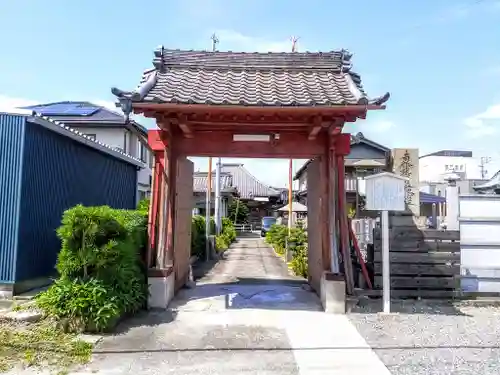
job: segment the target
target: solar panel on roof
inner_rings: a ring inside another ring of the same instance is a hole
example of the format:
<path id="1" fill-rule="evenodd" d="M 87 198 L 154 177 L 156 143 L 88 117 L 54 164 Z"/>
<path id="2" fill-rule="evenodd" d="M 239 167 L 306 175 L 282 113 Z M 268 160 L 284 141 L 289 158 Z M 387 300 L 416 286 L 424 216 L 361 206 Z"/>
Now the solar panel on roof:
<path id="1" fill-rule="evenodd" d="M 95 107 L 76 107 L 78 108 L 73 108 L 68 110 L 63 114 L 66 115 L 76 115 L 87 116 L 91 115 L 96 112 L 99 108 Z"/>

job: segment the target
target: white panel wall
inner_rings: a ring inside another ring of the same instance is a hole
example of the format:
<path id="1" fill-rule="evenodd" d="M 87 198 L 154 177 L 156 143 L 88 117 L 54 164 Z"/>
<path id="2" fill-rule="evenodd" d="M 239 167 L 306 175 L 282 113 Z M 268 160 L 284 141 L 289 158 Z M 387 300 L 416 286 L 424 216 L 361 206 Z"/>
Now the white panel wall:
<path id="1" fill-rule="evenodd" d="M 468 195 L 459 197 L 460 244 L 461 248 L 461 282 L 462 290 L 476 292 L 490 292 L 500 293 L 500 195 Z"/>

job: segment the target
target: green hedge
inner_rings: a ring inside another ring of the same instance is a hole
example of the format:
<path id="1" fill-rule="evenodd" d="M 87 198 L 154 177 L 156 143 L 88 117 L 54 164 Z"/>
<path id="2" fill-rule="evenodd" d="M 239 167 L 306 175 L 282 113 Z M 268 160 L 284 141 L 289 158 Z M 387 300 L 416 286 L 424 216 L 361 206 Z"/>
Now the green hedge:
<path id="1" fill-rule="evenodd" d="M 216 236 L 216 247 L 217 251 L 223 251 L 227 249 L 230 245 L 236 238 L 236 231 L 234 227 L 233 222 L 228 218 L 222 218 L 222 229 L 220 234 Z"/>
<path id="2" fill-rule="evenodd" d="M 274 224 L 266 234 L 266 242 L 272 246 L 279 255 L 285 255 L 287 239 L 289 243 L 293 244 L 289 250 L 293 253 L 290 265 L 294 273 L 299 276 L 307 278 L 308 274 L 307 251 L 307 232 L 301 227 L 295 227 L 291 229 L 290 237 L 289 235 L 287 226 Z"/>
<path id="3" fill-rule="evenodd" d="M 205 226 L 206 220 L 204 216 L 196 215 L 192 217 L 191 256 L 197 256 L 200 258 L 204 257 L 206 245 L 206 235 Z M 231 243 L 236 239 L 236 232 L 233 224 L 229 218 L 222 218 L 222 230 L 221 234 L 215 237 L 217 251 L 222 251 L 228 248 Z M 211 219 L 211 233 L 215 233 L 215 222 L 213 216 Z"/>
<path id="4" fill-rule="evenodd" d="M 64 212 L 61 227 L 56 231 L 62 243 L 56 266 L 59 277 L 46 292 L 39 294 L 36 299 L 37 304 L 47 315 L 55 317 L 67 323 L 66 328 L 71 331 L 85 330 L 90 331 L 105 331 L 114 326 L 122 316 L 135 312 L 145 305 L 149 293 L 140 254 L 145 244 L 147 219 L 143 211 L 113 209 L 107 206 L 89 207 L 78 205 Z"/>

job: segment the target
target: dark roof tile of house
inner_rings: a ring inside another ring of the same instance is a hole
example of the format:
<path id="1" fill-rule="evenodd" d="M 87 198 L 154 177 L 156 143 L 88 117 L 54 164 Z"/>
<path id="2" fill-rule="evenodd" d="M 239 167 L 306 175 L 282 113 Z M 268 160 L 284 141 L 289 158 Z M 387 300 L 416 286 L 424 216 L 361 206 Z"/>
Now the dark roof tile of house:
<path id="1" fill-rule="evenodd" d="M 199 193 L 206 192 L 208 187 L 208 172 L 194 172 L 193 177 L 193 191 Z M 226 191 L 237 190 L 233 185 L 233 180 L 232 176 L 228 173 L 221 173 L 221 191 Z M 215 173 L 212 173 L 212 192 L 215 192 Z"/>
<path id="2" fill-rule="evenodd" d="M 233 184 L 237 189 L 242 199 L 250 199 L 258 197 L 280 196 L 280 191 L 273 188 L 261 182 L 254 176 L 241 164 L 235 164 L 229 163 L 221 165 L 221 170 L 223 173 L 227 173 L 231 175 L 233 180 Z"/>
<path id="3" fill-rule="evenodd" d="M 119 126 L 125 126 L 129 124 L 144 136 L 147 136 L 147 129 L 135 121 L 131 120 L 127 121 L 126 117 L 122 114 L 109 109 L 103 106 L 98 105 L 85 101 L 64 101 L 59 102 L 40 104 L 24 107 L 22 109 L 29 109 L 41 115 L 46 115 L 55 120 L 76 126 L 84 125 L 94 127 L 114 125 Z M 78 110 L 83 108 L 90 110 L 77 115 Z"/>

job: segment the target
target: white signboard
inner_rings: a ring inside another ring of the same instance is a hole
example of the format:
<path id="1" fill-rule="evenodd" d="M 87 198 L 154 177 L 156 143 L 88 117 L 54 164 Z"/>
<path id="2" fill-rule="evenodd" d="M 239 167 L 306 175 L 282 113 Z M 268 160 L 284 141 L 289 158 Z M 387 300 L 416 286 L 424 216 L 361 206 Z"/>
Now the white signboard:
<path id="1" fill-rule="evenodd" d="M 405 211 L 405 184 L 406 178 L 388 172 L 385 172 L 374 175 L 365 177 L 366 203 L 366 210 L 383 211 Z"/>
<path id="2" fill-rule="evenodd" d="M 382 215 L 381 225 L 382 227 L 382 257 L 383 293 L 383 310 L 386 314 L 390 312 L 390 274 L 389 233 L 389 211 L 405 211 L 405 183 L 409 179 L 388 172 L 384 172 L 374 175 L 365 178 L 366 190 L 366 210 L 372 210 L 381 211 Z"/>

